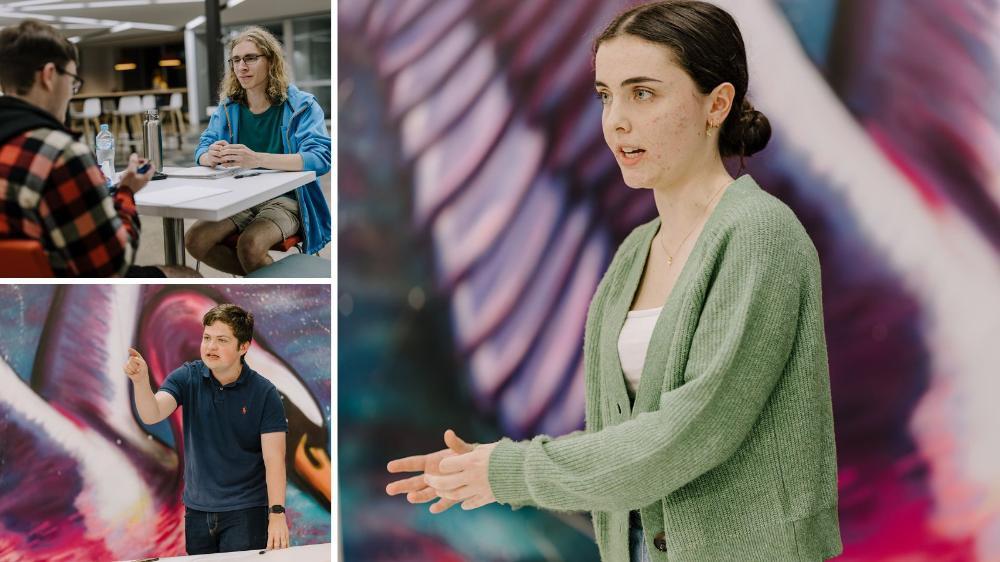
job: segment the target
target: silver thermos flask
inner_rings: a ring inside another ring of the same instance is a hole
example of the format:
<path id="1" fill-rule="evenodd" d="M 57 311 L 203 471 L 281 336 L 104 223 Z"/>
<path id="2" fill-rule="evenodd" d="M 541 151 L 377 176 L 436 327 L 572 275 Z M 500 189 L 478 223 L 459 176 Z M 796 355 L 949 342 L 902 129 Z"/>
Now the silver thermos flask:
<path id="1" fill-rule="evenodd" d="M 143 146 L 145 158 L 151 161 L 156 171 L 152 179 L 154 180 L 163 179 L 167 177 L 162 173 L 163 167 L 162 138 L 161 125 L 157 109 L 151 109 L 146 111 L 145 117 L 143 123 Z"/>

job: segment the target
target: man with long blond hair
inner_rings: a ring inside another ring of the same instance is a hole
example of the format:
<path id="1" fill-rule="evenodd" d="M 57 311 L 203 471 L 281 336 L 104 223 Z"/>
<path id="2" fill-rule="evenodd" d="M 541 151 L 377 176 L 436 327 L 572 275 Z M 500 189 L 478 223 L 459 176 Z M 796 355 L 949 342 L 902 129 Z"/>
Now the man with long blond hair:
<path id="1" fill-rule="evenodd" d="M 219 93 L 219 104 L 200 140 L 194 159 L 199 165 L 296 171 L 311 170 L 320 176 L 329 172 L 331 160 L 331 141 L 325 124 L 323 111 L 313 95 L 302 91 L 291 83 L 281 45 L 274 36 L 262 28 L 254 26 L 243 30 L 229 42 L 227 68 Z M 275 244 L 300 232 L 304 240 L 304 252 L 316 253 L 331 240 L 331 212 L 317 180 L 308 184 L 221 221 L 197 221 L 185 236 L 186 248 L 195 258 L 225 272 L 243 275 L 272 263 L 267 251 Z M 240 233 L 235 251 L 221 242 L 234 232 Z"/>

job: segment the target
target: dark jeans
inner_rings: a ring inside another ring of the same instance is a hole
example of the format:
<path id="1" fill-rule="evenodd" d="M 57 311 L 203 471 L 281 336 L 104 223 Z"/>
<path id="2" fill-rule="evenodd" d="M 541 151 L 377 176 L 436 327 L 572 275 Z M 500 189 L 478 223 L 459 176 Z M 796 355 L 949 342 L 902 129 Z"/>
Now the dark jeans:
<path id="1" fill-rule="evenodd" d="M 161 270 L 154 266 L 139 266 L 131 265 L 127 271 L 125 277 L 130 278 L 166 278 L 166 274 Z"/>
<path id="2" fill-rule="evenodd" d="M 641 521 L 637 512 L 630 512 L 630 519 L 629 540 L 630 562 L 651 562 L 651 558 L 646 544 L 644 538 L 643 528 L 641 526 Z"/>
<path id="3" fill-rule="evenodd" d="M 254 507 L 242 510 L 215 513 L 186 508 L 185 517 L 185 538 L 187 555 L 249 550 L 266 548 L 269 514 L 268 507 Z"/>

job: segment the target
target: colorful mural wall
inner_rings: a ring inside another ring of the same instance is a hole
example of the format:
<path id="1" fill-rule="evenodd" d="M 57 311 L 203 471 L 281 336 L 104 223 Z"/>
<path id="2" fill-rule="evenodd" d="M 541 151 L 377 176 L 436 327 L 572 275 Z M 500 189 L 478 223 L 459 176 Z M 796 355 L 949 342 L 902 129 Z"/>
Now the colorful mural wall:
<path id="1" fill-rule="evenodd" d="M 289 422 L 287 465 L 287 504 L 292 546 L 331 542 L 330 286 L 323 285 L 172 285 L 0 285 L 0 559 L 6 562 L 119 560 L 183 555 L 183 448 L 180 410 L 156 426 L 143 426 L 134 410 L 129 380 L 122 370 L 130 345 L 146 357 L 156 387 L 177 365 L 199 358 L 202 315 L 214 305 L 231 301 L 255 314 L 255 338 L 246 357 L 248 364 L 277 385 Z"/>
<path id="2" fill-rule="evenodd" d="M 472 441 L 564 433 L 583 426 L 581 351 L 585 309 L 614 250 L 629 231 L 656 214 L 649 195 L 626 188 L 600 133 L 600 106 L 594 99 L 591 41 L 616 12 L 636 2 L 588 0 L 346 0 L 339 2 L 339 439 L 344 548 L 348 560 L 597 560 L 587 516 L 494 506 L 439 515 L 384 494 L 386 460 L 441 449 L 441 433 L 450 426 Z M 727 0 L 717 2 L 736 16 L 748 44 L 752 102 L 768 116 L 775 132 L 767 149 L 747 162 L 747 173 L 794 209 L 820 251 L 838 447 L 844 561 L 1000 561 L 1000 420 L 995 406 L 1000 386 L 1000 133 L 1000 5 L 978 0 L 885 0 L 874 2 Z"/>

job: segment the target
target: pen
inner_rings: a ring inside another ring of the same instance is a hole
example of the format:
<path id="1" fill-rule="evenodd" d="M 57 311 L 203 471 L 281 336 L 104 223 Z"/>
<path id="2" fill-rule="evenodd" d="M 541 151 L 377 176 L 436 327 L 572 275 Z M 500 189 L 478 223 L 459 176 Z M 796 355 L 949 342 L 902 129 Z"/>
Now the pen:
<path id="1" fill-rule="evenodd" d="M 253 173 L 238 174 L 234 176 L 234 179 L 237 179 L 249 177 L 260 175 L 260 172 L 251 172 Z"/>

